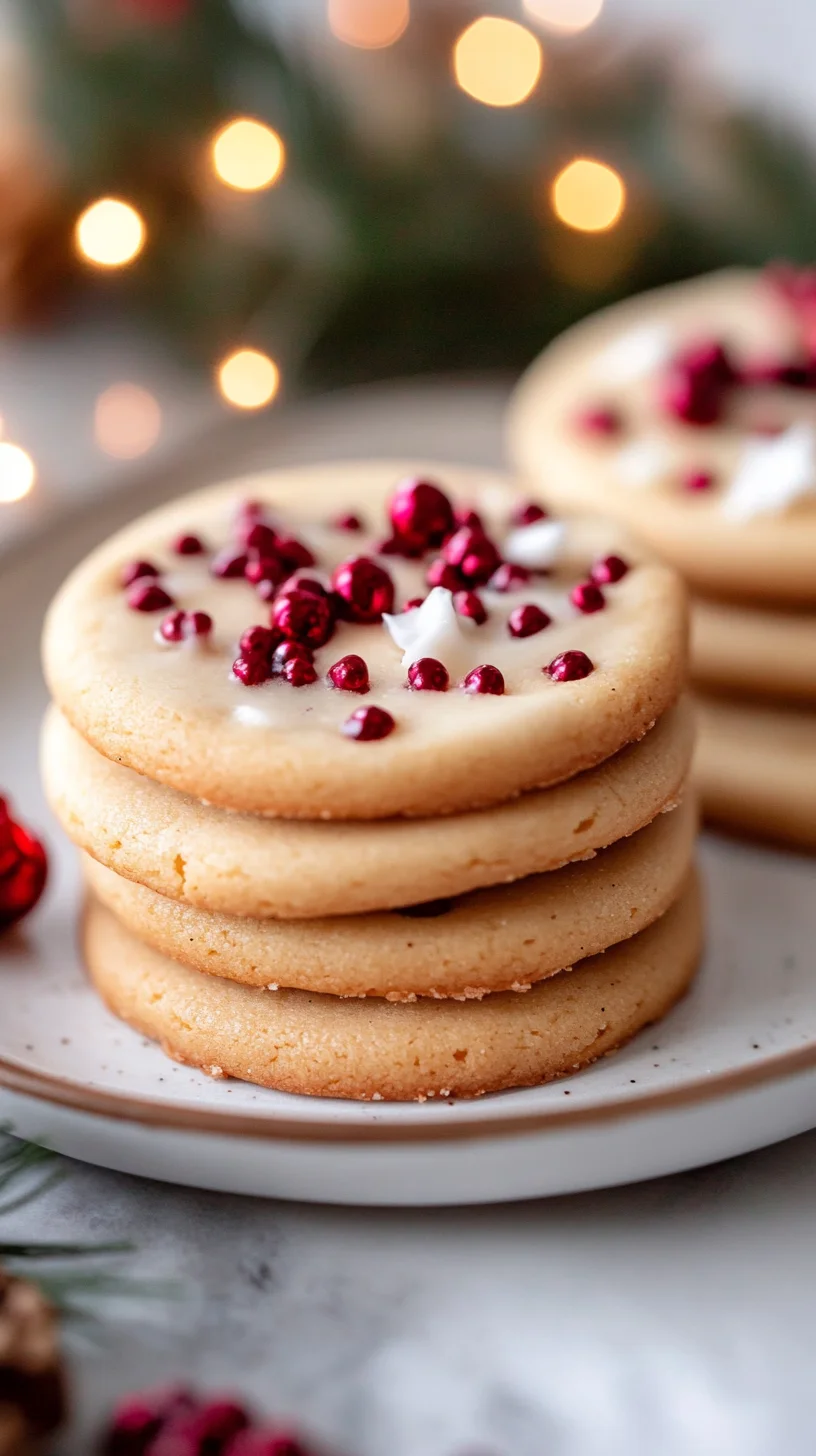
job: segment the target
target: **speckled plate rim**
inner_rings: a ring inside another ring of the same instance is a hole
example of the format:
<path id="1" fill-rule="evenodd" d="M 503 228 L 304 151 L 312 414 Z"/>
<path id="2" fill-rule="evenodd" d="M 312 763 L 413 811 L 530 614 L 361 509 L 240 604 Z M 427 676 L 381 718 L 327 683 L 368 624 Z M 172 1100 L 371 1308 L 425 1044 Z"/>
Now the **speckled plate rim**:
<path id="1" fill-rule="evenodd" d="M 473 1101 L 480 1113 L 452 1124 L 425 1121 L 388 1126 L 375 1122 L 350 1126 L 331 1121 L 199 1110 L 167 1102 L 110 1093 L 61 1078 L 32 1071 L 19 1063 L 0 1058 L 0 1089 L 83 1113 L 169 1130 L 224 1134 L 266 1141 L 344 1143 L 414 1143 L 499 1138 L 603 1124 L 714 1102 L 816 1069 L 816 1040 L 802 1047 L 771 1057 L 759 1064 L 694 1080 L 679 1088 L 619 1098 L 590 1106 L 490 1115 L 488 1102 Z"/>

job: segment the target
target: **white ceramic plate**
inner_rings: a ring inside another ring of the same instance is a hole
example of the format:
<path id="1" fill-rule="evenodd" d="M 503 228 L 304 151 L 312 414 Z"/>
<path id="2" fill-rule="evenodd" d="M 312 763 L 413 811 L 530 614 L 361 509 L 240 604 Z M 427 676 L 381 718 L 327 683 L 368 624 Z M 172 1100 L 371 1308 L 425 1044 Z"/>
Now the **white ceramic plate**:
<path id="1" fill-rule="evenodd" d="M 302 1099 L 233 1082 L 218 1082 L 167 1061 L 159 1050 L 110 1017 L 87 987 L 75 945 L 79 895 L 73 854 L 48 816 L 38 787 L 35 744 L 46 697 L 38 669 L 37 641 L 44 606 L 69 566 L 124 519 L 154 503 L 162 489 L 155 486 L 99 506 L 24 547 L 0 569 L 0 781 L 33 825 L 44 828 L 52 852 L 53 876 L 46 902 L 20 933 L 0 940 L 0 1121 L 19 1134 L 90 1162 L 147 1176 L 215 1189 L 331 1202 L 408 1205 L 484 1202 L 574 1191 L 662 1175 L 747 1151 L 816 1126 L 816 905 L 813 860 L 712 840 L 703 847 L 710 916 L 709 952 L 695 990 L 671 1016 L 620 1052 L 567 1082 L 468 1102 L 401 1106 Z"/>

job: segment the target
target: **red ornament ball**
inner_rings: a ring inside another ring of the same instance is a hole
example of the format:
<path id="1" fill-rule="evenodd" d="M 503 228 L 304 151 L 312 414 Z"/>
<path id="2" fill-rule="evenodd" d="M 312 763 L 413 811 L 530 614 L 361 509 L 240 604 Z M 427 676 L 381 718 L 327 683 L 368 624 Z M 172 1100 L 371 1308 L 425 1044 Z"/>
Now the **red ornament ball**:
<path id="1" fill-rule="evenodd" d="M 21 920 L 33 909 L 43 893 L 48 873 L 47 855 L 42 843 L 21 824 L 12 819 L 7 801 L 0 796 L 0 932 Z"/>

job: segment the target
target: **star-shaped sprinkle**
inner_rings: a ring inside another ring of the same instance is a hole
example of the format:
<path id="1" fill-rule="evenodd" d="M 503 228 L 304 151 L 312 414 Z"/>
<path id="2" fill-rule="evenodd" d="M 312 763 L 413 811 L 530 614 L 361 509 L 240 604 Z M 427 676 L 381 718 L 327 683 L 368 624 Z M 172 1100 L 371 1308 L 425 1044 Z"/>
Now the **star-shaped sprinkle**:
<path id="1" fill-rule="evenodd" d="M 745 521 L 762 515 L 783 513 L 800 498 L 816 493 L 816 426 L 801 421 L 776 437 L 752 439 L 746 444 L 740 461 L 721 502 L 722 513 L 733 521 Z"/>

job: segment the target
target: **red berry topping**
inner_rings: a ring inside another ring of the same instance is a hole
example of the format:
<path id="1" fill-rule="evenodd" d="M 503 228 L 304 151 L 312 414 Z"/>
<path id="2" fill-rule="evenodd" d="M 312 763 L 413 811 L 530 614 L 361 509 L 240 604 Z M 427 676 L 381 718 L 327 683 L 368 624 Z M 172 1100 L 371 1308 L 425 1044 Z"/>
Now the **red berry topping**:
<path id="1" fill-rule="evenodd" d="M 749 422 L 748 429 L 751 434 L 772 437 L 778 436 L 784 432 L 786 428 L 785 424 L 782 420 L 767 418 L 759 418 Z"/>
<path id="2" fill-rule="evenodd" d="M 363 624 L 369 624 L 381 621 L 383 613 L 392 613 L 394 605 L 394 586 L 389 573 L 376 562 L 365 556 L 358 556 L 343 563 L 335 569 L 332 579 L 332 584 L 338 600 L 338 613 L 345 620 Z"/>
<path id="3" fill-rule="evenodd" d="M 296 572 L 284 581 L 281 588 L 282 593 L 292 590 L 299 590 L 310 594 L 324 597 L 328 599 L 330 595 L 325 586 L 316 578 Z"/>
<path id="4" fill-rule="evenodd" d="M 527 568 L 508 562 L 503 562 L 491 576 L 488 585 L 491 590 L 504 593 L 517 590 L 529 582 L 531 574 Z"/>
<path id="5" fill-rule="evenodd" d="M 226 547 L 214 556 L 210 564 L 210 571 L 212 575 L 220 579 L 232 579 L 243 578 L 248 561 L 247 553 L 231 547 Z"/>
<path id="6" fill-rule="evenodd" d="M 511 636 L 519 638 L 524 638 L 537 634 L 550 625 L 551 619 L 549 615 L 535 604 L 529 603 L 516 607 L 510 614 L 508 621 L 508 630 Z"/>
<path id="7" fill-rule="evenodd" d="M 246 686 L 256 686 L 265 682 L 271 677 L 271 670 L 269 660 L 261 652 L 245 655 L 241 655 L 235 660 L 232 666 L 232 672 L 239 681 Z"/>
<path id="8" fill-rule="evenodd" d="M 361 656 L 354 654 L 348 654 L 331 666 L 328 673 L 328 679 L 335 688 L 359 694 L 366 694 L 370 689 L 370 681 L 367 665 Z"/>
<path id="9" fill-rule="evenodd" d="M 392 534 L 381 539 L 374 548 L 377 554 L 389 556 L 400 556 L 410 559 L 420 558 L 428 549 L 425 542 L 419 537 Z"/>
<path id="10" fill-rule="evenodd" d="M 523 527 L 548 517 L 548 512 L 537 503 L 532 501 L 519 505 L 514 511 L 512 517 L 512 524 L 516 527 Z"/>
<path id="11" fill-rule="evenodd" d="M 146 1456 L 217 1456 L 227 1450 L 233 1437 L 247 1426 L 248 1420 L 245 1410 L 230 1400 L 211 1400 L 188 1411 L 183 1411 L 169 1417 L 161 1427 L 159 1433 L 147 1449 Z"/>
<path id="12" fill-rule="evenodd" d="M 599 437 L 612 437 L 620 434 L 623 427 L 623 419 L 619 411 L 611 407 L 596 404 L 578 412 L 574 421 L 576 429 L 583 434 Z"/>
<path id="13" fill-rule="evenodd" d="M 363 523 L 359 516 L 354 513 L 344 513 L 336 517 L 331 524 L 335 530 L 347 532 L 358 532 L 363 530 Z"/>
<path id="14" fill-rule="evenodd" d="M 454 608 L 458 614 L 473 621 L 478 625 L 483 625 L 488 619 L 488 612 L 477 592 L 463 590 L 455 593 L 453 600 Z"/>
<path id="15" fill-rule="evenodd" d="M 402 610 L 404 613 L 415 609 L 421 606 L 426 598 L 422 597 L 415 597 L 407 600 L 404 604 Z"/>
<path id="16" fill-rule="evenodd" d="M 581 613 L 588 614 L 596 612 L 604 608 L 605 604 L 605 598 L 602 591 L 593 581 L 586 581 L 575 586 L 570 594 L 570 601 Z"/>
<path id="17" fill-rule="evenodd" d="M 431 588 L 441 586 L 452 592 L 457 592 L 462 586 L 462 577 L 458 570 L 439 557 L 431 563 L 426 573 L 426 584 Z"/>
<path id="18" fill-rule="evenodd" d="M 484 534 L 484 527 L 482 519 L 478 512 L 474 509 L 462 506 L 455 508 L 454 513 L 455 526 L 460 527 L 468 527 Z"/>
<path id="19" fill-rule="evenodd" d="M 247 551 L 255 552 L 260 556 L 274 556 L 277 552 L 278 535 L 268 524 L 258 521 L 251 525 L 245 535 L 243 543 Z"/>
<path id="20" fill-rule="evenodd" d="M 591 568 L 589 573 L 591 581 L 597 585 L 604 585 L 620 581 L 629 572 L 629 566 L 620 556 L 610 555 L 595 562 Z"/>
<path id="21" fill-rule="evenodd" d="M 280 639 L 280 634 L 263 625 L 254 625 L 246 630 L 240 638 L 239 649 L 242 657 L 261 657 L 269 659 L 272 653 Z"/>
<path id="22" fill-rule="evenodd" d="M 554 682 L 568 682 L 582 679 L 590 675 L 594 669 L 594 665 L 589 657 L 583 651 L 577 650 L 569 650 L 556 656 L 543 670 Z"/>
<path id="23" fill-rule="evenodd" d="M 704 492 L 711 488 L 715 478 L 713 472 L 702 469 L 691 469 L 685 473 L 682 479 L 682 485 L 685 490 L 693 493 Z"/>
<path id="24" fill-rule="evenodd" d="M 308 1449 L 292 1436 L 284 1433 L 260 1429 L 251 1430 L 247 1429 L 236 1436 L 227 1449 L 225 1456 L 309 1456 Z"/>
<path id="25" fill-rule="evenodd" d="M 135 560 L 125 565 L 122 569 L 120 580 L 124 590 L 139 580 L 146 578 L 157 578 L 160 574 L 159 569 L 149 561 L 141 560 Z"/>
<path id="26" fill-rule="evenodd" d="M 281 642 L 275 647 L 271 655 L 270 664 L 273 675 L 282 674 L 285 667 L 292 661 L 297 659 L 311 664 L 313 660 L 313 655 L 309 647 L 303 642 L 289 640 Z"/>
<path id="27" fill-rule="evenodd" d="M 699 426 L 709 426 L 721 419 L 728 392 L 737 379 L 736 373 L 722 345 L 715 341 L 706 341 L 681 351 L 670 364 L 661 385 L 661 401 L 666 411 L 687 423 Z"/>
<path id="28" fill-rule="evenodd" d="M 372 705 L 357 709 L 342 725 L 342 731 L 345 736 L 360 741 L 371 741 L 385 738 L 397 727 L 392 715 L 383 709 Z"/>
<path id="29" fill-rule="evenodd" d="M 149 613 L 165 609 L 173 605 L 173 599 L 165 589 L 154 580 L 143 580 L 139 579 L 129 590 L 127 596 L 128 607 L 135 611 Z"/>
<path id="30" fill-rule="evenodd" d="M 454 528 L 454 515 L 451 503 L 443 491 L 429 482 L 409 478 L 398 486 L 390 502 L 389 515 L 395 536 L 419 542 L 426 548 L 440 545 L 445 538 Z"/>
<path id="31" fill-rule="evenodd" d="M 276 543 L 276 553 L 282 562 L 285 569 L 286 574 L 291 574 L 301 568 L 314 566 L 316 561 L 313 553 L 305 544 L 292 537 L 278 537 Z"/>
<path id="32" fill-rule="evenodd" d="M 42 894 L 47 878 L 47 857 L 43 845 L 23 826 L 12 819 L 6 800 L 0 796 L 0 933 L 22 919 L 35 905 Z"/>
<path id="33" fill-rule="evenodd" d="M 310 647 L 318 647 L 326 643 L 333 634 L 335 625 L 333 605 L 327 596 L 319 596 L 303 590 L 295 589 L 279 594 L 273 602 L 270 614 L 270 624 L 283 637 L 307 643 Z"/>
<path id="34" fill-rule="evenodd" d="M 194 534 L 181 534 L 176 538 L 172 544 L 172 549 L 175 554 L 184 556 L 202 554 L 206 549 L 203 542 L 200 537 Z"/>
<path id="35" fill-rule="evenodd" d="M 501 558 L 497 548 L 481 530 L 475 530 L 470 527 L 461 527 L 445 542 L 442 553 L 443 560 L 458 570 L 465 581 L 474 585 L 485 584 L 500 564 Z"/>
<path id="36" fill-rule="evenodd" d="M 257 595 L 263 602 L 272 602 L 280 590 L 279 583 L 269 579 L 262 579 L 257 583 L 256 590 Z"/>
<path id="37" fill-rule="evenodd" d="M 169 643 L 192 640 L 209 635 L 213 628 L 213 620 L 208 613 L 176 611 L 164 618 L 158 630 L 161 637 Z"/>
<path id="38" fill-rule="evenodd" d="M 309 685 L 317 681 L 318 675 L 313 663 L 307 658 L 299 655 L 295 655 L 285 662 L 282 668 L 281 674 L 284 679 L 294 687 Z"/>
<path id="39" fill-rule="evenodd" d="M 286 570 L 278 557 L 265 557 L 252 555 L 245 566 L 244 573 L 245 579 L 256 586 L 263 582 L 270 582 L 276 586 L 280 585 L 286 575 Z"/>
<path id="40" fill-rule="evenodd" d="M 168 1422 L 185 1414 L 191 1414 L 197 1407 L 191 1394 L 182 1388 L 175 1387 L 125 1396 L 116 1407 L 101 1448 L 101 1456 L 146 1456 L 154 1439 Z"/>
<path id="41" fill-rule="evenodd" d="M 450 682 L 449 673 L 442 663 L 436 659 L 429 657 L 422 657 L 408 667 L 408 684 L 414 691 L 430 691 L 443 692 L 448 689 Z"/>
<path id="42" fill-rule="evenodd" d="M 479 695 L 485 694 L 498 695 L 504 694 L 505 684 L 503 675 L 497 667 L 489 664 L 483 664 L 470 671 L 464 679 L 462 685 L 464 691 L 470 694 Z"/>

